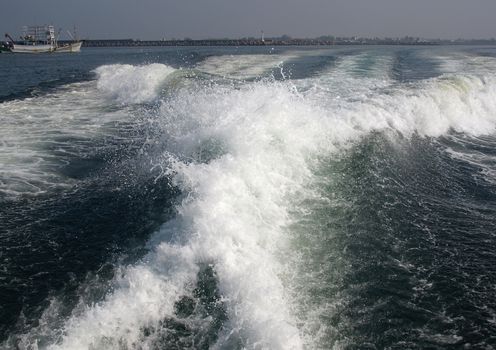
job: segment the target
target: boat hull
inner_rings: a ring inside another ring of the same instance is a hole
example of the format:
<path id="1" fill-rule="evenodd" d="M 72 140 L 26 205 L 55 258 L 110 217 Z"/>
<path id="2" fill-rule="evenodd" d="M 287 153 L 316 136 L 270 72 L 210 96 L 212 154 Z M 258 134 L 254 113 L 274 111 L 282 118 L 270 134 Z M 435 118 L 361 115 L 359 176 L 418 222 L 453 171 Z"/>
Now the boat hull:
<path id="1" fill-rule="evenodd" d="M 30 54 L 43 53 L 47 53 L 52 52 L 55 50 L 54 46 L 50 45 L 25 45 L 13 44 L 11 51 L 13 53 L 25 53 Z"/>
<path id="2" fill-rule="evenodd" d="M 76 42 L 68 44 L 63 46 L 41 45 L 24 45 L 14 44 L 9 50 L 10 52 L 15 53 L 37 54 L 38 53 L 69 53 L 80 52 L 82 44 L 81 40 L 80 42 Z"/>
<path id="3" fill-rule="evenodd" d="M 66 52 L 80 52 L 82 43 L 80 40 L 80 42 L 76 42 L 62 46 L 59 46 L 55 48 L 54 52 L 61 52 L 59 53 Z"/>

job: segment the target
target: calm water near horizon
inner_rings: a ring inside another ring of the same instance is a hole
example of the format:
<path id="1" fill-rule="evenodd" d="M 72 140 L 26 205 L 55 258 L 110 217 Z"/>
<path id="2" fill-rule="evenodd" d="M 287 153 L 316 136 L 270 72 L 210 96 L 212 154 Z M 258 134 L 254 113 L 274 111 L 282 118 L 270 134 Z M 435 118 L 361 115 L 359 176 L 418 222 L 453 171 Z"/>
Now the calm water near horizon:
<path id="1" fill-rule="evenodd" d="M 237 47 L 84 48 L 80 54 L 26 55 L 0 54 L 0 349 L 495 349 L 496 339 L 496 47 L 397 47 Z"/>

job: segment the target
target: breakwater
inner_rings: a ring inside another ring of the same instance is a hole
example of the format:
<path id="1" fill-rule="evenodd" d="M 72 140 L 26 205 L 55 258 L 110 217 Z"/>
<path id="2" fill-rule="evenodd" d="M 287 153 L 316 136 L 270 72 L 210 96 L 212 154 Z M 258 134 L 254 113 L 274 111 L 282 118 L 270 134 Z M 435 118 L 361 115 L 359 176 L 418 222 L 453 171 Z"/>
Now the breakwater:
<path id="1" fill-rule="evenodd" d="M 147 40 L 125 39 L 86 39 L 83 43 L 83 47 L 129 47 L 152 46 L 264 46 L 268 45 L 275 46 L 322 46 L 345 45 L 496 45 L 496 39 L 474 39 L 470 40 L 460 39 L 455 40 L 433 39 L 425 39 L 409 37 L 399 38 L 338 38 L 328 37 L 309 39 L 300 39 L 283 37 L 263 40 L 254 38 L 232 39 L 209 39 L 195 40 L 191 39 L 171 40 Z"/>
<path id="2" fill-rule="evenodd" d="M 113 39 L 97 40 L 84 40 L 83 46 L 88 47 L 122 47 L 157 46 L 264 46 L 268 45 L 275 46 L 321 46 L 344 45 L 437 45 L 441 43 L 430 41 L 419 41 L 411 42 L 396 40 L 332 40 L 310 39 L 267 40 L 263 41 L 258 39 L 217 39 L 195 40 L 143 40 L 125 39 L 111 40 Z"/>

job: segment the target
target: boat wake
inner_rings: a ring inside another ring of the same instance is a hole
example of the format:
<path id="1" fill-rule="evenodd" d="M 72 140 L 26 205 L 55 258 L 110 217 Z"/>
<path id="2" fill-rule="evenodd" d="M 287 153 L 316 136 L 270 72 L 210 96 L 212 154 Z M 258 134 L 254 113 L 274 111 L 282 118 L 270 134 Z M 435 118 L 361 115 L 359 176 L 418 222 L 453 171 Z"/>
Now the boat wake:
<path id="1" fill-rule="evenodd" d="M 138 263 L 118 266 L 110 289 L 103 299 L 78 306 L 56 331 L 44 324 L 17 338 L 17 346 L 56 349 L 189 348 L 251 348 L 296 349 L 346 345 L 336 334 L 338 326 L 325 325 L 322 316 L 332 312 L 332 301 L 316 310 L 311 308 L 312 290 L 301 285 L 318 286 L 318 273 L 303 280 L 299 274 L 305 263 L 301 246 L 295 240 L 308 212 L 315 209 L 309 203 L 325 202 L 322 196 L 322 181 L 332 181 L 318 175 L 330 158 L 338 159 L 371 135 L 380 134 L 390 139 L 435 138 L 456 133 L 475 136 L 495 134 L 496 126 L 496 77 L 492 75 L 449 74 L 409 84 L 397 83 L 392 72 L 393 59 L 386 56 L 377 58 L 373 71 L 360 71 L 360 64 L 370 66 L 369 57 L 350 56 L 309 79 L 277 81 L 266 79 L 236 85 L 198 81 L 166 94 L 168 80 L 176 70 L 163 64 L 102 66 L 96 69 L 97 81 L 77 87 L 76 92 L 59 92 L 59 96 L 84 93 L 86 97 L 79 110 L 72 106 L 70 114 L 87 116 L 90 109 L 117 102 L 124 110 L 103 114 L 107 121 L 115 114 L 130 120 L 137 114 L 149 121 L 153 131 L 144 144 L 156 145 L 149 155 L 149 168 L 159 172 L 157 178 L 166 177 L 180 190 L 174 217 L 152 235 L 147 244 L 149 251 Z M 233 58 L 220 56 L 208 60 L 195 69 L 236 78 L 257 75 L 280 61 L 272 56 L 256 73 L 249 68 L 258 57 L 246 57 L 246 65 L 233 68 Z M 102 113 L 96 119 L 80 119 L 81 132 L 102 132 Z M 21 110 L 20 101 L 0 106 L 5 110 Z M 42 319 L 51 319 L 57 308 L 47 308 Z M 55 123 L 53 105 L 46 121 Z M 149 107 L 137 109 L 128 105 L 149 103 Z M 342 70 L 354 71 L 352 75 L 342 76 Z M 56 123 L 66 123 L 66 112 Z M 33 168 L 26 168 L 25 173 L 33 173 Z"/>

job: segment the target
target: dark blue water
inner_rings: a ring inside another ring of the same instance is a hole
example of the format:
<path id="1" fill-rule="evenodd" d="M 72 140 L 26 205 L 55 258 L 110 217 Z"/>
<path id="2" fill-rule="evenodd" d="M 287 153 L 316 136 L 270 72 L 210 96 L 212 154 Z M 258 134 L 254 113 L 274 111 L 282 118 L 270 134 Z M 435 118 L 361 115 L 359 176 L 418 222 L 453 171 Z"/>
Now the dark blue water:
<path id="1" fill-rule="evenodd" d="M 0 343 L 2 348 L 125 349 L 137 348 L 404 349 L 490 349 L 496 347 L 496 239 L 494 225 L 496 214 L 496 61 L 493 47 L 467 47 L 213 48 L 180 48 L 84 49 L 79 55 L 0 55 Z"/>

